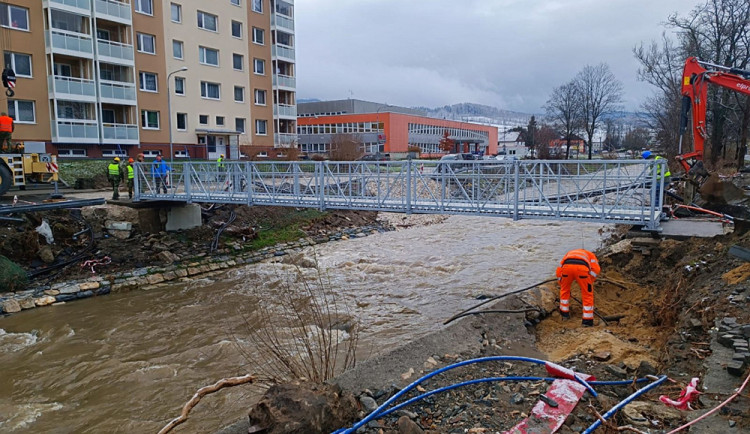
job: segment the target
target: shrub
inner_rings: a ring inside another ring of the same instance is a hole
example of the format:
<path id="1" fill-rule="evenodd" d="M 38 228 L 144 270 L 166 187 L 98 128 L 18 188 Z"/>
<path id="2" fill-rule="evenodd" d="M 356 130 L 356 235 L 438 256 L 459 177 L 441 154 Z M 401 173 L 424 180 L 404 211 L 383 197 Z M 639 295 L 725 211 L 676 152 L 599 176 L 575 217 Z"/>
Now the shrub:
<path id="1" fill-rule="evenodd" d="M 4 256 L 0 256 L 0 291 L 13 291 L 24 288 L 27 281 L 27 274 L 21 267 Z"/>

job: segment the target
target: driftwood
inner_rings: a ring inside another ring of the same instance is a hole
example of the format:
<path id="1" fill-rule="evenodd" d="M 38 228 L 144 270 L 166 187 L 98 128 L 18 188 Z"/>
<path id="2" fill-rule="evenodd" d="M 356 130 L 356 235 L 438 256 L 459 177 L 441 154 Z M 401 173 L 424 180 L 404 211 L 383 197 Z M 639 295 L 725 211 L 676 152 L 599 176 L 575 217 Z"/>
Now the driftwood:
<path id="1" fill-rule="evenodd" d="M 225 378 L 220 380 L 212 385 L 201 387 L 183 407 L 180 416 L 172 420 L 163 428 L 159 432 L 159 434 L 166 434 L 174 428 L 187 420 L 188 415 L 192 408 L 196 406 L 203 396 L 213 393 L 225 387 L 231 387 L 243 384 L 254 382 L 256 378 L 251 375 L 245 375 L 245 376 Z"/>

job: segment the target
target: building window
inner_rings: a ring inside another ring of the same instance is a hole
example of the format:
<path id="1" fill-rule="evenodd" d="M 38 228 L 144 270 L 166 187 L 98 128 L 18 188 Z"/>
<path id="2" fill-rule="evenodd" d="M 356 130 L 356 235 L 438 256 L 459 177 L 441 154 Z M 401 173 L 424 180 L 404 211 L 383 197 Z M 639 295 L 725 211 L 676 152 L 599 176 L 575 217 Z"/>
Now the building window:
<path id="1" fill-rule="evenodd" d="M 183 77 L 175 77 L 175 94 L 178 95 L 185 95 L 185 78 Z"/>
<path id="2" fill-rule="evenodd" d="M 278 14 L 284 15 L 289 17 L 293 17 L 293 5 L 289 3 L 282 0 L 278 0 L 275 5 L 275 9 Z"/>
<path id="3" fill-rule="evenodd" d="M 171 21 L 177 23 L 181 23 L 182 21 L 182 9 L 180 4 L 172 3 L 171 4 Z"/>
<path id="4" fill-rule="evenodd" d="M 267 158 L 268 156 L 268 155 L 267 151 L 262 151 L 257 154 L 257 157 L 263 158 Z"/>
<path id="5" fill-rule="evenodd" d="M 201 64 L 209 65 L 214 66 L 219 66 L 219 51 L 214 49 L 203 47 L 199 47 L 199 60 Z"/>
<path id="6" fill-rule="evenodd" d="M 5 65 L 13 69 L 17 77 L 32 78 L 32 64 L 30 55 L 6 51 L 4 54 Z"/>
<path id="7" fill-rule="evenodd" d="M 242 23 L 237 21 L 232 20 L 231 25 L 231 30 L 232 36 L 238 38 L 242 38 Z"/>
<path id="8" fill-rule="evenodd" d="M 28 9 L 12 5 L 4 4 L 0 4 L 0 26 L 5 27 L 22 30 L 29 30 L 29 26 Z"/>
<path id="9" fill-rule="evenodd" d="M 125 157 L 128 155 L 126 151 L 121 149 L 106 149 L 102 150 L 102 156 L 105 157 Z"/>
<path id="10" fill-rule="evenodd" d="M 234 101 L 237 102 L 243 103 L 245 98 L 244 97 L 244 87 L 238 86 L 234 86 Z"/>
<path id="11" fill-rule="evenodd" d="M 291 34 L 279 31 L 277 31 L 276 34 L 276 42 L 281 45 L 287 46 L 288 47 L 292 47 L 294 46 L 293 37 Z"/>
<path id="12" fill-rule="evenodd" d="M 252 1 L 252 5 L 251 7 L 253 12 L 262 13 L 263 11 L 263 0 L 250 0 Z"/>
<path id="13" fill-rule="evenodd" d="M 179 151 L 175 151 L 175 158 L 189 158 L 190 156 L 189 151 L 185 150 L 177 150 Z"/>
<path id="14" fill-rule="evenodd" d="M 254 91 L 254 103 L 257 105 L 266 105 L 266 90 L 256 89 Z"/>
<path id="15" fill-rule="evenodd" d="M 159 129 L 159 111 L 141 110 L 141 115 L 142 129 Z"/>
<path id="16" fill-rule="evenodd" d="M 255 134 L 258 135 L 267 135 L 267 121 L 265 120 L 256 120 L 255 123 Z"/>
<path id="17" fill-rule="evenodd" d="M 157 92 L 157 75 L 153 73 L 145 72 L 140 72 L 139 74 L 140 90 L 144 91 L 153 92 Z"/>
<path id="18" fill-rule="evenodd" d="M 257 59 L 257 58 L 253 60 L 254 68 L 254 73 L 260 75 L 265 75 L 265 61 L 262 59 Z"/>
<path id="19" fill-rule="evenodd" d="M 225 124 L 225 117 L 223 116 L 216 116 L 216 125 L 219 126 L 224 126 Z"/>
<path id="20" fill-rule="evenodd" d="M 149 15 L 153 15 L 153 0 L 135 0 L 135 10 L 140 13 Z"/>
<path id="21" fill-rule="evenodd" d="M 201 97 L 209 99 L 216 99 L 216 100 L 220 99 L 220 85 L 216 83 L 212 83 L 203 81 L 201 81 Z"/>
<path id="22" fill-rule="evenodd" d="M 209 119 L 208 115 L 199 115 L 199 123 L 202 125 L 207 125 L 208 123 L 208 119 Z"/>
<path id="23" fill-rule="evenodd" d="M 179 131 L 186 131 L 187 129 L 187 114 L 185 113 L 176 113 L 176 129 Z"/>
<path id="24" fill-rule="evenodd" d="M 218 28 L 217 25 L 217 17 L 218 16 L 203 12 L 199 11 L 197 13 L 198 27 L 202 29 L 211 31 L 216 32 Z"/>
<path id="25" fill-rule="evenodd" d="M 247 131 L 245 131 L 246 119 L 244 118 L 235 118 L 235 131 L 239 132 L 243 134 Z"/>
<path id="26" fill-rule="evenodd" d="M 31 124 L 36 123 L 35 116 L 35 105 L 34 101 L 12 100 L 8 100 L 8 113 L 11 118 L 13 118 L 16 123 L 27 123 Z"/>
<path id="27" fill-rule="evenodd" d="M 253 26 L 252 31 L 252 42 L 260 45 L 264 45 L 264 30 Z"/>
<path id="28" fill-rule="evenodd" d="M 233 69 L 236 70 L 243 71 L 244 56 L 240 54 L 233 53 Z"/>
<path id="29" fill-rule="evenodd" d="M 150 54 L 156 54 L 155 45 L 155 36 L 153 35 L 145 34 L 141 33 L 137 33 L 137 51 Z"/>
<path id="30" fill-rule="evenodd" d="M 184 54 L 183 53 L 184 45 L 182 41 L 174 40 L 173 41 L 173 57 L 176 59 L 180 59 L 180 60 L 184 58 Z"/>
<path id="31" fill-rule="evenodd" d="M 57 156 L 60 157 L 86 157 L 87 153 L 85 149 L 58 149 L 57 152 Z"/>
<path id="32" fill-rule="evenodd" d="M 241 4 L 241 0 L 230 0 L 230 3 L 233 5 L 240 6 Z"/>

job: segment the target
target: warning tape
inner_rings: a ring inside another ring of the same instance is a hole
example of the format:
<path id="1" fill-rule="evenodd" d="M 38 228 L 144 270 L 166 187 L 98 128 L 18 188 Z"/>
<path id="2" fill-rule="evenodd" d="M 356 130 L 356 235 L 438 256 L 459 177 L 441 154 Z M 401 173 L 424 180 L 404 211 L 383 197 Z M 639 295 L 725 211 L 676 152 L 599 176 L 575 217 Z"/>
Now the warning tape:
<path id="1" fill-rule="evenodd" d="M 85 268 L 90 267 L 93 274 L 96 274 L 95 267 L 109 264 L 112 262 L 110 256 L 106 256 L 101 259 L 87 260 L 80 264 L 81 268 Z"/>

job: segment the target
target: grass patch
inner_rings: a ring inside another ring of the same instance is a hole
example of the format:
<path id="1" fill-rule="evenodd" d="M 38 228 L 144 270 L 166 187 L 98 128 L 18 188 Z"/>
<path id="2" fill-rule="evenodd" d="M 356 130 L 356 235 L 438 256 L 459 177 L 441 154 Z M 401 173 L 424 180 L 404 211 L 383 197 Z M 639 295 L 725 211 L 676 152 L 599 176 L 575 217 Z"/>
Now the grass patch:
<path id="1" fill-rule="evenodd" d="M 327 213 L 312 209 L 303 209 L 301 210 L 295 210 L 273 219 L 266 220 L 261 226 L 258 232 L 258 237 L 250 242 L 248 246 L 249 250 L 257 250 L 272 246 L 276 244 L 294 241 L 304 237 L 306 234 L 301 228 L 309 225 L 313 223 L 317 220 L 325 217 Z"/>

